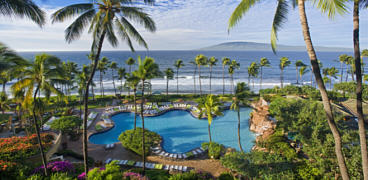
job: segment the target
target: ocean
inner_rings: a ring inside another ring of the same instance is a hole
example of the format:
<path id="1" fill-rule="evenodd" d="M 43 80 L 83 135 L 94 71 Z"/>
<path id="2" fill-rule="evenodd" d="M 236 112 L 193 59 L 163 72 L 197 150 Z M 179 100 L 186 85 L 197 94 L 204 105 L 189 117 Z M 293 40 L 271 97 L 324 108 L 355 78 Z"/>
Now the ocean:
<path id="1" fill-rule="evenodd" d="M 103 51 L 101 57 L 105 56 L 111 61 L 117 62 L 119 67 L 125 67 L 128 73 L 129 66 L 125 64 L 125 60 L 132 56 L 135 60 L 139 55 L 143 58 L 147 56 L 154 58 L 159 65 L 161 71 L 171 68 L 176 72 L 174 64 L 177 59 L 183 59 L 185 66 L 179 70 L 179 93 L 194 93 L 194 79 L 193 75 L 195 66 L 188 62 L 193 61 L 198 54 L 203 54 L 208 57 L 214 56 L 219 60 L 216 66 L 213 67 L 212 80 L 212 93 L 221 94 L 223 87 L 221 58 L 226 57 L 236 60 L 240 63 L 240 69 L 236 70 L 234 74 L 234 83 L 240 82 L 244 82 L 248 83 L 247 67 L 254 61 L 258 63 L 262 57 L 268 58 L 271 63 L 271 67 L 263 67 L 263 79 L 262 88 L 271 88 L 275 86 L 280 86 L 280 78 L 279 59 L 282 57 L 288 57 L 292 63 L 289 67 L 285 68 L 284 73 L 284 85 L 296 83 L 296 69 L 294 64 L 296 60 L 302 60 L 305 64 L 310 65 L 309 57 L 306 52 L 278 52 L 276 55 L 271 52 L 245 51 L 139 51 L 135 52 L 125 51 Z M 81 67 L 84 64 L 89 64 L 90 60 L 86 57 L 90 52 L 85 51 L 81 52 L 45 52 L 59 57 L 63 61 L 72 61 L 76 63 Z M 324 67 L 330 67 L 335 66 L 340 72 L 340 64 L 337 57 L 342 54 L 347 54 L 352 55 L 352 53 L 344 52 L 319 52 L 317 57 L 322 63 Z M 209 93 L 209 67 L 201 67 L 201 75 L 202 89 L 204 93 Z M 166 92 L 166 79 L 164 78 L 156 78 L 151 80 L 152 86 L 152 91 L 157 91 Z M 103 75 L 104 81 L 105 94 L 113 94 L 113 90 L 111 70 L 109 70 Z M 254 88 L 251 80 L 249 85 L 251 89 L 256 92 L 260 89 L 260 78 L 254 79 Z M 33 59 L 35 55 L 41 52 L 20 52 L 19 54 L 25 58 L 29 59 Z M 225 80 L 225 91 L 230 94 L 230 77 L 227 73 L 226 67 Z M 96 95 L 100 93 L 99 87 L 99 72 L 96 72 L 94 79 L 96 85 L 95 90 Z M 311 75 L 309 71 L 300 82 L 303 84 L 311 84 Z M 173 93 L 176 92 L 176 79 L 169 81 L 169 91 Z M 196 80 L 196 88 L 198 94 L 199 92 L 199 80 L 197 71 Z M 331 80 L 334 83 L 339 82 L 340 78 Z M 7 91 L 10 86 L 13 82 L 7 83 Z M 346 73 L 346 69 L 344 69 L 344 80 Z M 134 70 L 137 66 L 133 66 Z"/>

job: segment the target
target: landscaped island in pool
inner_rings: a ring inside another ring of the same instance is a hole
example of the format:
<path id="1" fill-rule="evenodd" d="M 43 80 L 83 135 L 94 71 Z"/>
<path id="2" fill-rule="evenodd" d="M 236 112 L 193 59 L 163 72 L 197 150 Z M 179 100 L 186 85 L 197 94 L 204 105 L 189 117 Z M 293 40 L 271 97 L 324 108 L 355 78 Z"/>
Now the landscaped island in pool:
<path id="1" fill-rule="evenodd" d="M 155 132 L 161 135 L 163 139 L 163 143 L 162 145 L 165 150 L 170 153 L 184 153 L 202 145 L 201 143 L 209 141 L 208 132 L 208 123 L 207 119 L 198 119 L 193 117 L 189 112 L 181 110 L 174 110 L 163 114 L 163 115 L 152 117 L 145 117 L 145 128 Z M 211 127 L 212 141 L 220 143 L 227 147 L 231 147 L 239 150 L 237 135 L 237 126 L 238 120 L 236 111 L 226 110 L 228 111 L 224 111 L 224 116 L 216 117 L 213 121 Z M 126 130 L 133 129 L 134 125 L 134 113 L 120 113 L 115 115 L 110 118 L 114 121 L 115 125 L 111 130 L 105 132 L 92 135 L 89 139 L 93 144 L 108 144 L 118 142 L 118 138 L 121 133 Z M 255 134 L 249 131 L 249 126 L 248 121 L 250 112 L 253 111 L 249 108 L 241 108 L 241 140 L 244 151 L 249 152 L 254 144 Z M 141 120 L 139 116 L 137 118 L 137 125 L 141 128 Z"/>

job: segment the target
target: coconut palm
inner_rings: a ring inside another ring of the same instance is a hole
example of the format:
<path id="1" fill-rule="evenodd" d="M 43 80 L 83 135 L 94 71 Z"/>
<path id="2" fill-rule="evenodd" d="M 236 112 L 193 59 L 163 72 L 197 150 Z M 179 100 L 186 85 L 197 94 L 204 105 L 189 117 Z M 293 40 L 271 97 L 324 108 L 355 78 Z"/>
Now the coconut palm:
<path id="1" fill-rule="evenodd" d="M 299 69 L 299 75 L 301 83 L 302 85 L 303 83 L 303 78 L 302 78 L 305 74 L 309 72 L 308 66 L 304 65 L 306 66 L 301 66 Z"/>
<path id="2" fill-rule="evenodd" d="M 137 112 L 137 108 L 136 99 L 137 89 L 140 79 L 132 74 L 131 73 L 127 73 L 129 74 L 126 74 L 127 78 L 125 82 L 125 86 L 130 88 L 133 89 L 133 93 L 134 107 L 134 130 L 136 130 L 136 124 Z"/>
<path id="3" fill-rule="evenodd" d="M 355 64 L 356 86 L 356 104 L 358 119 L 359 132 L 361 149 L 362 165 L 364 180 L 368 180 L 368 159 L 367 144 L 365 128 L 363 109 L 362 102 L 362 94 L 363 90 L 362 83 L 362 75 L 364 73 L 363 56 L 368 56 L 368 50 L 363 50 L 361 55 L 360 53 L 359 30 L 360 29 L 359 24 L 359 11 L 361 7 L 368 8 L 368 0 L 355 0 L 353 8 L 353 40 L 354 48 Z M 363 69 L 363 73 L 362 72 Z"/>
<path id="4" fill-rule="evenodd" d="M 208 58 L 202 54 L 198 55 L 195 59 L 195 62 L 198 68 L 199 78 L 200 94 L 201 96 L 202 94 L 201 79 L 201 66 L 206 66 L 208 63 Z"/>
<path id="5" fill-rule="evenodd" d="M 41 27 L 45 24 L 45 12 L 40 9 L 32 0 L 1 0 L 0 3 L 0 15 L 11 17 L 12 17 L 16 16 L 21 18 L 26 17 L 31 20 L 37 24 Z"/>
<path id="6" fill-rule="evenodd" d="M 126 74 L 126 69 L 124 68 L 118 68 L 118 78 L 120 81 L 121 86 L 120 86 L 119 90 L 120 88 L 120 94 L 122 94 L 123 86 L 123 79 L 125 78 Z"/>
<path id="7" fill-rule="evenodd" d="M 235 72 L 235 70 L 240 68 L 240 64 L 235 60 L 232 60 L 228 68 L 228 73 L 230 74 L 231 84 L 231 92 L 233 95 L 234 91 L 233 91 L 234 89 L 234 84 L 233 75 Z"/>
<path id="8" fill-rule="evenodd" d="M 343 54 L 339 56 L 340 68 L 340 74 L 341 72 L 340 77 L 340 83 L 342 82 L 343 76 L 343 64 L 347 64 L 346 63 L 348 59 L 348 55 L 347 54 Z"/>
<path id="9" fill-rule="evenodd" d="M 29 68 L 24 71 L 24 77 L 16 83 L 12 85 L 12 89 L 18 91 L 24 89 L 26 90 L 26 95 L 24 99 L 25 104 L 32 102 L 33 105 L 32 109 L 33 121 L 35 128 L 36 133 L 41 154 L 42 162 L 45 167 L 47 165 L 44 151 L 40 135 L 39 127 L 37 117 L 37 111 L 41 109 L 39 100 L 37 96 L 40 91 L 48 90 L 61 96 L 61 92 L 51 85 L 51 79 L 60 79 L 61 72 L 60 69 L 61 61 L 57 57 L 46 54 L 40 54 L 36 55 L 34 61 Z M 46 176 L 48 174 L 47 170 L 48 169 L 44 168 Z"/>
<path id="10" fill-rule="evenodd" d="M 341 174 L 344 180 L 349 179 L 349 175 L 346 166 L 344 157 L 342 152 L 341 139 L 339 132 L 335 123 L 331 105 L 328 98 L 327 91 L 323 82 L 319 66 L 318 67 L 317 57 L 312 43 L 310 34 L 309 27 L 305 10 L 305 0 L 291 1 L 282 1 L 278 1 L 278 2 L 271 30 L 271 46 L 274 52 L 276 51 L 277 32 L 281 29 L 283 24 L 287 19 L 288 15 L 287 14 L 290 7 L 288 3 L 292 3 L 292 7 L 298 7 L 299 13 L 300 21 L 302 28 L 303 36 L 305 41 L 308 54 L 312 66 L 312 70 L 319 88 L 322 98 L 323 103 L 327 116 L 327 120 L 334 137 L 335 145 L 335 150 Z M 328 17 L 333 17 L 337 13 L 341 14 L 346 12 L 346 8 L 345 1 L 341 0 L 331 1 L 324 1 L 320 0 L 315 2 L 317 8 L 321 9 L 323 13 L 328 13 Z M 229 29 L 235 26 L 240 20 L 246 12 L 248 12 L 251 7 L 255 5 L 259 1 L 242 0 L 236 8 L 232 14 L 229 20 Z"/>
<path id="11" fill-rule="evenodd" d="M 168 96 L 169 81 L 170 80 L 174 78 L 174 73 L 173 69 L 169 68 L 168 68 L 164 71 L 166 78 L 167 81 L 166 86 L 166 95 Z"/>
<path id="12" fill-rule="evenodd" d="M 1 92 L 0 95 L 0 111 L 1 109 L 3 116 L 5 113 L 5 111 L 10 109 L 9 103 L 11 102 L 9 101 L 8 97 L 5 92 Z"/>
<path id="13" fill-rule="evenodd" d="M 337 79 L 338 68 L 337 70 L 335 67 L 330 67 L 332 68 L 328 68 L 327 73 L 329 76 L 331 81 L 330 82 L 330 89 L 332 89 L 332 78 Z"/>
<path id="14" fill-rule="evenodd" d="M 271 65 L 268 59 L 264 57 L 262 58 L 261 58 L 259 66 L 260 66 L 260 75 L 261 73 L 260 82 L 260 89 L 262 89 L 263 73 L 263 67 L 270 67 Z"/>
<path id="15" fill-rule="evenodd" d="M 363 78 L 364 82 L 367 83 L 368 79 L 368 74 L 365 74 Z"/>
<path id="16" fill-rule="evenodd" d="M 129 73 L 133 72 L 132 71 L 132 66 L 135 65 L 136 61 L 136 60 L 131 57 L 129 57 L 125 62 L 129 67 Z M 128 96 L 130 96 L 130 90 L 128 87 Z"/>
<path id="17" fill-rule="evenodd" d="M 82 69 L 77 75 L 76 80 L 78 87 L 78 93 L 80 97 L 79 100 L 80 105 L 79 110 L 80 110 L 79 114 L 81 119 L 82 119 L 82 97 L 83 97 L 85 92 L 84 92 L 87 81 L 90 68 L 88 66 L 84 65 L 83 65 Z"/>
<path id="18" fill-rule="evenodd" d="M 301 60 L 297 60 L 295 63 L 296 71 L 296 84 L 299 84 L 299 68 L 303 66 L 306 66 Z"/>
<path id="19" fill-rule="evenodd" d="M 139 24 L 143 25 L 148 31 L 153 32 L 156 30 L 155 24 L 151 18 L 140 8 L 134 7 L 130 1 L 110 0 L 96 0 L 96 1 L 85 3 L 69 5 L 58 10 L 52 15 L 52 22 L 63 22 L 76 16 L 79 15 L 70 26 L 66 29 L 65 38 L 68 43 L 69 43 L 79 38 L 86 27 L 90 24 L 89 33 L 92 33 L 93 41 L 91 48 L 91 54 L 93 67 L 87 81 L 84 98 L 83 139 L 83 149 L 85 172 L 86 174 L 88 171 L 88 166 L 87 159 L 88 155 L 87 140 L 87 129 L 88 103 L 89 87 L 92 81 L 99 61 L 103 43 L 106 37 L 108 41 L 113 47 L 117 47 L 119 41 L 115 34 L 114 28 L 119 33 L 118 36 L 123 40 L 127 42 L 131 50 L 134 51 L 131 38 L 133 38 L 141 45 L 148 49 L 148 47 L 144 39 L 129 21 L 130 20 L 134 21 Z M 147 3 L 153 3 L 153 0 L 143 0 Z"/>
<path id="20" fill-rule="evenodd" d="M 252 62 L 248 68 L 248 77 L 251 77 L 252 79 L 253 89 L 254 87 L 254 78 L 258 77 L 259 71 L 259 66 L 256 62 Z"/>
<path id="21" fill-rule="evenodd" d="M 240 106 L 248 105 L 247 104 L 246 98 L 249 97 L 250 93 L 250 89 L 249 88 L 244 82 L 239 82 L 241 83 L 237 83 L 235 92 L 235 96 L 232 99 L 232 103 L 230 107 L 230 109 L 237 111 L 238 121 L 238 142 L 239 148 L 243 153 L 243 149 L 241 144 L 240 127 Z"/>
<path id="22" fill-rule="evenodd" d="M 156 76 L 157 72 L 154 71 L 157 71 L 157 64 L 155 64 L 154 58 L 146 57 L 143 62 L 142 60 L 139 56 L 138 58 L 138 68 L 137 70 L 133 72 L 133 75 L 137 77 L 141 82 L 143 89 L 142 87 L 142 91 L 141 110 L 140 115 L 141 113 L 142 125 L 143 130 L 142 133 L 142 149 L 143 155 L 142 153 L 143 167 L 143 173 L 145 170 L 145 148 L 146 150 L 145 143 L 145 138 L 144 131 L 145 133 L 144 121 L 144 117 L 143 110 L 144 112 L 144 107 L 143 105 L 145 100 L 144 95 L 144 85 L 146 81 L 147 80 L 151 79 Z"/>
<path id="23" fill-rule="evenodd" d="M 213 66 L 216 66 L 216 64 L 218 61 L 219 60 L 214 57 L 211 57 L 208 62 L 208 64 L 210 68 L 210 95 L 212 92 L 211 84 L 213 83 L 211 83 L 212 77 L 212 72 Z"/>
<path id="24" fill-rule="evenodd" d="M 222 75 L 223 83 L 223 96 L 225 92 L 225 67 L 229 65 L 231 60 L 229 58 L 225 57 L 222 59 L 223 77 Z"/>
<path id="25" fill-rule="evenodd" d="M 354 66 L 354 58 L 351 56 L 347 56 L 346 59 L 345 63 L 347 67 L 346 77 L 345 82 L 349 81 L 348 80 L 349 73 L 350 74 L 352 75 L 352 79 L 354 82 L 354 76 L 352 72 L 353 72 L 353 69 L 352 69 Z"/>
<path id="26" fill-rule="evenodd" d="M 107 57 L 102 57 L 97 66 L 98 71 L 99 69 L 100 79 L 100 91 L 103 98 L 104 96 L 104 91 L 103 80 L 103 76 L 106 72 L 107 68 L 107 66 L 109 63 L 109 61 Z"/>
<path id="27" fill-rule="evenodd" d="M 179 59 L 175 62 L 174 67 L 176 67 L 176 72 L 177 78 L 176 76 L 177 82 L 177 89 L 176 93 L 178 94 L 179 88 L 178 89 L 179 85 L 179 82 L 178 84 L 179 80 L 179 69 L 184 66 L 185 66 L 183 61 L 180 59 Z"/>
<path id="28" fill-rule="evenodd" d="M 280 76 L 281 88 L 283 88 L 283 82 L 284 78 L 283 75 L 284 68 L 285 68 L 291 64 L 291 63 L 287 57 L 282 57 L 281 59 L 280 57 L 280 62 L 279 67 L 281 71 Z"/>
<path id="29" fill-rule="evenodd" d="M 115 70 L 117 70 L 118 69 L 117 64 L 116 62 L 112 61 L 109 66 L 109 67 L 111 70 L 113 83 L 114 93 L 115 91 L 115 96 L 117 96 L 116 88 L 115 83 L 115 78 L 114 74 Z"/>
<path id="30" fill-rule="evenodd" d="M 213 118 L 216 116 L 222 116 L 223 114 L 221 111 L 220 106 L 222 105 L 220 102 L 219 98 L 211 94 L 208 94 L 203 102 L 198 105 L 198 107 L 200 110 L 199 117 L 202 118 L 204 114 L 207 117 L 208 121 L 208 128 L 209 142 L 212 142 L 210 126 L 211 126 Z"/>
<path id="31" fill-rule="evenodd" d="M 194 73 L 193 71 L 194 75 L 193 73 L 194 87 L 194 94 L 196 94 L 196 78 L 197 66 L 195 61 L 190 61 L 189 63 L 195 66 Z"/>

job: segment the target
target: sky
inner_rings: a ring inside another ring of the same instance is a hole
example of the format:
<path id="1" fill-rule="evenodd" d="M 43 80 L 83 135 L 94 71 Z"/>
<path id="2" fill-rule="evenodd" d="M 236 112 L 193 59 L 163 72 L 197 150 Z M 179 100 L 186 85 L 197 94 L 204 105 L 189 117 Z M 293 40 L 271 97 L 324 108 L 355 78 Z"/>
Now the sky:
<path id="1" fill-rule="evenodd" d="M 265 43 L 270 43 L 270 31 L 276 7 L 276 1 L 266 0 L 255 5 L 232 30 L 228 33 L 227 23 L 231 14 L 241 0 L 157 0 L 154 6 L 141 5 L 156 23 L 157 31 L 154 33 L 146 32 L 143 27 L 133 23 L 144 38 L 148 44 L 150 50 L 191 50 L 209 46 L 225 42 L 242 41 Z M 21 19 L 12 17 L 0 16 L 0 41 L 17 51 L 78 51 L 89 50 L 92 40 L 91 35 L 86 32 L 77 40 L 69 44 L 65 40 L 64 35 L 64 31 L 73 19 L 60 23 L 51 24 L 49 18 L 51 14 L 61 7 L 72 4 L 82 2 L 87 2 L 90 0 L 34 0 L 47 14 L 48 19 L 46 24 L 42 29 L 27 19 Z M 352 19 L 351 6 L 349 6 L 349 12 L 344 15 L 338 15 L 333 19 L 329 19 L 326 14 L 323 14 L 318 10 L 310 2 L 306 2 L 306 10 L 311 32 L 312 40 L 315 46 L 341 47 L 345 47 L 349 48 L 353 47 L 352 36 Z M 302 34 L 297 9 L 289 11 L 288 20 L 279 33 L 278 44 L 291 45 L 305 45 Z M 360 11 L 360 37 L 361 49 L 368 48 L 368 9 Z M 106 42 L 102 50 L 130 50 L 125 42 L 120 42 L 119 46 L 114 48 Z M 136 50 L 143 50 L 145 49 L 135 44 Z"/>

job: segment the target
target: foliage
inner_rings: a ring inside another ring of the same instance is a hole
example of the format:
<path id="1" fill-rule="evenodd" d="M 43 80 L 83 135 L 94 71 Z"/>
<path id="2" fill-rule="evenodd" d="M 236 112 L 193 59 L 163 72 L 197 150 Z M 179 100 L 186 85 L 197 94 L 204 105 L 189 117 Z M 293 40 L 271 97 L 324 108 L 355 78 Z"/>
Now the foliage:
<path id="1" fill-rule="evenodd" d="M 32 136 L 18 137 L 14 136 L 9 138 L 0 138 L 0 158 L 1 160 L 10 161 L 20 161 L 37 154 L 39 153 L 39 150 L 37 142 L 37 134 L 30 135 Z M 41 134 L 41 139 L 43 144 L 46 148 L 51 146 L 53 138 L 53 136 L 49 134 Z"/>
<path id="2" fill-rule="evenodd" d="M 221 174 L 220 175 L 218 178 L 218 180 L 235 180 L 235 176 L 234 178 L 233 175 L 230 173 L 226 172 Z"/>
<path id="3" fill-rule="evenodd" d="M 215 179 L 209 174 L 204 172 L 198 171 L 197 172 L 193 170 L 192 171 L 183 173 L 178 173 L 173 175 L 168 179 L 171 180 L 202 180 Z"/>
<path id="4" fill-rule="evenodd" d="M 60 151 L 54 154 L 58 155 L 69 156 L 70 156 L 74 158 L 79 160 L 83 160 L 83 155 L 81 154 L 75 153 L 74 151 L 70 150 L 62 150 L 64 151 Z M 88 162 L 88 163 L 92 165 L 94 163 L 94 159 L 90 157 L 89 156 L 87 160 Z"/>
<path id="5" fill-rule="evenodd" d="M 105 168 L 95 168 L 89 171 L 87 175 L 88 177 L 88 179 L 95 180 L 101 180 L 106 179 L 110 180 L 117 179 L 123 179 L 123 175 L 121 171 L 120 170 L 120 166 L 116 163 L 119 161 L 112 161 L 112 162 L 106 165 Z"/>
<path id="6" fill-rule="evenodd" d="M 145 171 L 145 176 L 149 178 L 149 179 L 156 180 L 165 180 L 169 179 L 170 175 L 168 171 L 164 170 L 148 169 L 146 170 Z M 127 171 L 128 172 L 132 172 L 140 174 L 142 174 L 143 170 L 140 168 L 134 168 Z"/>
<path id="7" fill-rule="evenodd" d="M 221 155 L 225 153 L 225 149 L 224 145 L 214 142 L 204 142 L 206 143 L 202 143 L 202 145 L 201 145 L 203 149 L 207 149 L 208 151 L 208 155 L 211 157 L 215 159 L 219 159 Z"/>
<path id="8" fill-rule="evenodd" d="M 49 172 L 65 172 L 63 173 L 70 172 L 74 172 L 74 167 L 70 162 L 66 161 L 55 161 L 53 162 L 49 162 L 46 167 L 47 168 Z M 36 168 L 34 171 L 34 173 L 42 173 L 44 168 L 44 166 L 43 166 Z"/>
<path id="9" fill-rule="evenodd" d="M 51 124 L 51 128 L 57 130 L 59 130 L 63 132 L 70 132 L 77 127 L 80 127 L 82 123 L 82 121 L 79 117 L 75 116 L 65 116 L 58 119 L 55 119 Z"/>
<path id="10" fill-rule="evenodd" d="M 143 129 L 138 127 L 137 128 L 137 129 L 128 130 L 124 132 L 120 135 L 118 139 L 122 142 L 122 144 L 125 148 L 129 149 L 138 154 L 141 155 L 143 154 L 142 149 L 142 133 Z M 157 146 L 160 141 L 161 141 L 161 137 L 157 133 L 147 130 L 145 130 L 145 136 L 146 140 L 145 142 L 146 146 L 145 149 L 145 153 L 148 154 L 150 149 L 150 147 Z"/>

